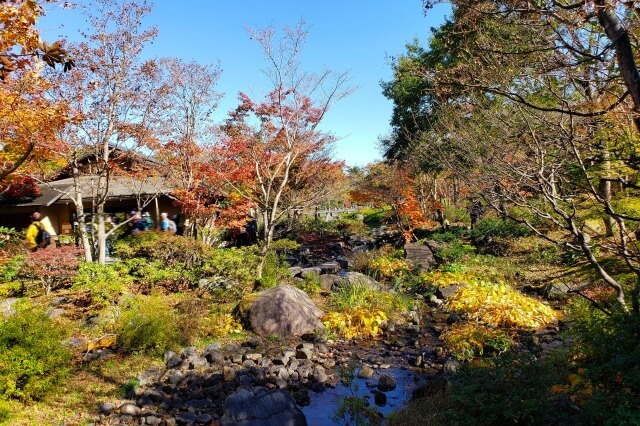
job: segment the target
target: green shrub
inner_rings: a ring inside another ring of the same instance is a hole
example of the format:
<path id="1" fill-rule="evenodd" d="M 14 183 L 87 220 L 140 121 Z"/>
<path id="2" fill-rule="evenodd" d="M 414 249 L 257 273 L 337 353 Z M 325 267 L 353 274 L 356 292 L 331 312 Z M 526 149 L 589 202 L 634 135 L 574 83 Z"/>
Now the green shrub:
<path id="1" fill-rule="evenodd" d="M 505 220 L 497 218 L 488 218 L 478 221 L 470 232 L 470 236 L 474 244 L 481 245 L 488 244 L 492 239 L 499 238 L 514 238 L 527 236 L 531 233 L 530 229 L 525 226 L 510 220 Z"/>
<path id="2" fill-rule="evenodd" d="M 468 255 L 472 254 L 476 251 L 474 247 L 459 240 L 454 240 L 448 243 L 444 243 L 442 247 L 435 255 L 438 260 L 443 263 L 450 263 L 457 262 L 463 259 Z"/>
<path id="3" fill-rule="evenodd" d="M 569 424 L 570 417 L 558 410 L 553 396 L 549 391 L 551 387 L 563 374 L 552 364 L 530 357 L 521 356 L 517 358 L 507 357 L 496 360 L 494 364 L 469 364 L 451 378 L 450 406 L 445 412 L 451 424 L 462 425 Z"/>
<path id="4" fill-rule="evenodd" d="M 314 274 L 309 274 L 301 281 L 295 281 L 294 285 L 304 291 L 310 295 L 315 295 L 319 293 L 321 289 L 321 283 L 318 275 Z"/>
<path id="5" fill-rule="evenodd" d="M 584 300 L 575 300 L 570 304 L 569 315 L 572 325 L 570 331 L 575 340 L 571 349 L 573 357 L 579 360 L 578 365 L 584 368 L 589 381 L 595 384 L 593 395 L 585 404 L 585 411 L 591 424 L 634 424 L 638 419 L 638 405 L 640 401 L 640 344 L 640 319 L 638 315 L 619 314 L 607 315 L 595 309 Z"/>
<path id="6" fill-rule="evenodd" d="M 132 258 L 125 261 L 124 266 L 127 270 L 131 278 L 137 285 L 137 290 L 146 293 L 150 292 L 157 287 L 163 287 L 173 291 L 182 290 L 191 287 L 196 280 L 195 271 L 186 269 L 182 264 L 166 264 L 157 259 L 149 260 L 142 258 Z"/>
<path id="7" fill-rule="evenodd" d="M 161 354 L 168 349 L 182 344 L 178 327 L 178 318 L 171 304 L 167 299 L 160 296 L 148 296 L 138 295 L 126 299 L 115 315 L 115 321 L 111 327 L 113 333 L 117 334 L 117 347 L 123 351 Z"/>
<path id="8" fill-rule="evenodd" d="M 286 264 L 283 263 L 275 252 L 270 251 L 266 257 L 263 272 L 260 281 L 260 288 L 265 289 L 274 287 L 280 284 L 291 280 L 291 275 Z"/>
<path id="9" fill-rule="evenodd" d="M 66 336 L 64 328 L 49 318 L 42 309 L 26 306 L 18 306 L 16 314 L 0 322 L 0 395 L 2 399 L 16 398 L 24 401 L 39 400 L 51 392 L 66 376 L 70 368 L 71 355 L 68 349 L 63 346 L 62 341 Z"/>
<path id="10" fill-rule="evenodd" d="M 79 267 L 78 273 L 73 279 L 73 284 L 72 288 L 76 290 L 88 290 L 94 302 L 100 305 L 107 305 L 119 297 L 125 290 L 127 285 L 129 285 L 133 282 L 133 278 L 129 274 L 129 268 L 124 262 L 119 262 L 112 265 L 102 265 L 92 262 L 82 262 Z"/>

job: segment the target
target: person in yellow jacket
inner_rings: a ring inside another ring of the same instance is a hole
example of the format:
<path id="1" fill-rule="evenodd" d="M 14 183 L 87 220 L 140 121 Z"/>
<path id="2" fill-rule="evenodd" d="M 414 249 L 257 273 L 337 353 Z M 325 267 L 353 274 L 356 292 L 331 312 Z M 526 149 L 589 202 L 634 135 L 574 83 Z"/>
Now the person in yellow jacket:
<path id="1" fill-rule="evenodd" d="M 31 223 L 27 229 L 26 233 L 26 237 L 28 244 L 29 249 L 32 251 L 36 251 L 39 247 L 39 246 L 36 240 L 40 229 L 43 229 L 43 226 L 40 221 L 42 215 L 38 212 L 34 212 L 31 216 Z"/>

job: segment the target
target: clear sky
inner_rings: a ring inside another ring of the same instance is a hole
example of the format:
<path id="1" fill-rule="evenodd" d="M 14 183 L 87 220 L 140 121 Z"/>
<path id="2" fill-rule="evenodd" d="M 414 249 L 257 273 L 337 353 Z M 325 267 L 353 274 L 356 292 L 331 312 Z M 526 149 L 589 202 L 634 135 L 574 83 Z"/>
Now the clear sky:
<path id="1" fill-rule="evenodd" d="M 352 84 L 359 88 L 356 92 L 338 103 L 327 115 L 321 127 L 340 139 L 336 146 L 336 158 L 346 161 L 348 165 L 365 165 L 380 158 L 377 142 L 379 137 L 388 134 L 392 105 L 381 93 L 380 81 L 389 80 L 392 75 L 388 57 L 403 53 L 405 44 L 418 37 L 424 45 L 430 36 L 430 28 L 440 26 L 449 10 L 447 5 L 436 7 L 424 16 L 421 0 L 398 0 L 394 1 L 366 0 L 185 0 L 181 1 L 157 0 L 153 3 L 153 11 L 146 22 L 159 28 L 159 36 L 145 53 L 150 57 L 178 57 L 187 61 L 194 60 L 202 64 L 219 62 L 223 70 L 217 90 L 225 95 L 213 119 L 220 121 L 236 106 L 238 90 L 260 99 L 268 89 L 261 70 L 265 65 L 260 46 L 247 35 L 247 28 L 259 28 L 271 25 L 281 29 L 284 25 L 293 26 L 303 18 L 309 26 L 310 32 L 304 49 L 303 66 L 307 71 L 320 71 L 324 66 L 336 71 L 349 71 Z M 78 39 L 78 30 L 87 28 L 79 9 L 64 9 L 57 2 L 47 6 L 47 15 L 39 24 L 44 40 L 54 40 L 62 36 L 73 41 Z M 90 0 L 76 0 L 74 4 L 91 4 Z"/>

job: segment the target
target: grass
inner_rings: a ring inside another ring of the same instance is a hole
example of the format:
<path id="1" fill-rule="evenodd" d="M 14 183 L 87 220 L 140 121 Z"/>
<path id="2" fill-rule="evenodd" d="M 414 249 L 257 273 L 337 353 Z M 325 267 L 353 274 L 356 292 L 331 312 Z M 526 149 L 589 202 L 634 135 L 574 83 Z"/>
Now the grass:
<path id="1" fill-rule="evenodd" d="M 123 386 L 140 372 L 141 365 L 147 367 L 160 363 L 158 358 L 141 355 L 115 355 L 112 359 L 100 361 L 95 361 L 87 365 L 77 364 L 66 381 L 61 384 L 55 393 L 36 403 L 26 404 L 14 400 L 7 402 L 6 407 L 10 414 L 10 419 L 0 425 L 20 425 L 29 426 L 33 425 L 62 424 L 66 426 L 83 425 L 89 422 L 91 413 L 95 413 L 99 404 L 106 401 L 117 403 L 122 397 Z"/>

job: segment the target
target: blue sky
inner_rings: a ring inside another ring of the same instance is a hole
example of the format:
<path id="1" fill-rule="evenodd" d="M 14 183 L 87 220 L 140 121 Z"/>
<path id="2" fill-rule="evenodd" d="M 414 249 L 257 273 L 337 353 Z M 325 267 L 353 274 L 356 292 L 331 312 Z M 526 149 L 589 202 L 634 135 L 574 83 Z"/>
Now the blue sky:
<path id="1" fill-rule="evenodd" d="M 432 27 L 440 25 L 449 9 L 445 4 L 432 9 L 425 18 L 421 0 L 372 1 L 356 0 L 329 0 L 319 1 L 297 0 L 184 0 L 180 2 L 157 0 L 146 22 L 159 28 L 159 35 L 146 53 L 150 57 L 180 57 L 186 61 L 193 60 L 203 64 L 220 62 L 223 71 L 218 86 L 218 91 L 225 94 L 213 119 L 220 121 L 236 106 L 238 90 L 259 98 L 269 89 L 261 71 L 264 65 L 261 49 L 257 42 L 250 40 L 246 29 L 274 25 L 277 29 L 286 25 L 293 26 L 303 18 L 311 29 L 304 49 L 303 66 L 307 71 L 320 71 L 324 66 L 336 71 L 349 71 L 352 84 L 359 88 L 356 92 L 338 103 L 327 115 L 321 127 L 339 138 L 335 152 L 337 159 L 344 160 L 350 165 L 365 165 L 381 157 L 376 143 L 379 137 L 388 134 L 392 103 L 381 95 L 380 81 L 392 78 L 388 57 L 403 53 L 405 44 L 418 37 L 425 45 Z M 63 36 L 70 40 L 78 40 L 78 30 L 87 28 L 79 9 L 64 9 L 56 2 L 47 7 L 47 15 L 39 24 L 44 38 L 49 41 Z M 78 0 L 76 4 L 91 3 Z"/>

